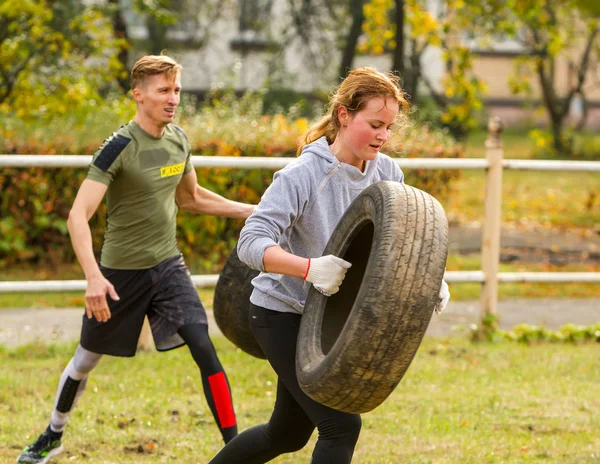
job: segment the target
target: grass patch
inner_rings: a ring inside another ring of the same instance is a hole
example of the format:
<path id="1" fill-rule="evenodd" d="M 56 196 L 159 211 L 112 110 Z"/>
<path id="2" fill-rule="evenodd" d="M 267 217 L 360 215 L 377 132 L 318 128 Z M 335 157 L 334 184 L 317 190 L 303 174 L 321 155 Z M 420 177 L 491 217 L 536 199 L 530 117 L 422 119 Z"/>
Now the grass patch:
<path id="1" fill-rule="evenodd" d="M 46 280 L 79 280 L 84 279 L 84 274 L 80 266 L 76 263 L 65 263 L 60 265 L 59 271 L 56 267 L 48 266 L 40 266 L 32 264 L 14 264 L 0 269 L 0 281 Z"/>
<path id="2" fill-rule="evenodd" d="M 596 344 L 573 346 L 542 344 L 529 347 L 518 344 L 471 344 L 465 339 L 445 340 L 426 338 L 405 378 L 384 405 L 363 416 L 363 428 L 353 461 L 363 464 L 467 464 L 496 463 L 591 464 L 600 460 L 600 398 L 596 393 L 600 370 Z M 126 463 L 207 462 L 221 447 L 220 437 L 204 398 L 197 369 L 185 348 L 164 354 L 142 354 L 133 359 L 105 358 L 90 377 L 87 389 L 65 432 L 65 453 L 55 462 Z M 0 462 L 12 462 L 25 444 L 34 439 L 46 426 L 59 375 L 71 356 L 75 344 L 54 346 L 34 345 L 13 350 L 0 349 Z M 215 344 L 231 381 L 240 430 L 267 420 L 272 409 L 275 390 L 275 376 L 267 363 L 241 353 L 222 337 L 215 337 Z M 316 433 L 301 452 L 271 461 L 280 464 L 295 464 L 309 461 Z"/>
<path id="3" fill-rule="evenodd" d="M 510 127 L 502 131 L 502 140 L 505 153 L 505 158 L 516 159 L 530 159 L 534 157 L 536 151 L 535 142 L 528 136 L 529 130 L 526 130 Z M 469 158 L 486 158 L 485 143 L 489 133 L 485 130 L 472 130 L 462 143 L 464 150 L 465 156 Z"/>
<path id="4" fill-rule="evenodd" d="M 598 283 L 500 283 L 498 289 L 498 299 L 525 298 L 598 298 Z M 600 272 L 600 265 L 594 264 L 579 264 L 573 263 L 561 266 L 544 263 L 500 263 L 499 272 Z M 448 255 L 447 269 L 453 271 L 469 271 L 481 269 L 481 258 L 479 254 L 463 255 L 453 253 Z M 452 283 L 450 287 L 453 301 L 475 300 L 480 299 L 481 285 L 476 283 Z"/>
<path id="5" fill-rule="evenodd" d="M 503 226 L 510 225 L 519 226 L 526 230 L 534 230 L 538 227 L 555 228 L 579 228 L 588 233 L 600 223 L 600 175 L 592 172 L 578 172 L 552 173 L 533 171 L 512 171 L 508 170 L 503 173 L 502 214 L 501 218 Z M 450 221 L 462 224 L 474 223 L 482 225 L 484 217 L 485 172 L 481 171 L 463 171 L 460 178 L 455 183 L 455 190 L 444 206 Z"/>
<path id="6" fill-rule="evenodd" d="M 556 228 L 580 228 L 585 233 L 590 231 L 600 223 L 600 176 L 592 172 L 563 172 L 519 171 L 505 170 L 503 174 L 502 225 L 516 225 L 530 230 L 537 227 Z M 482 223 L 485 188 L 485 172 L 478 170 L 463 170 L 459 179 L 454 183 L 455 191 L 444 205 L 450 220 L 459 223 Z M 528 136 L 528 131 L 510 127 L 502 133 L 505 159 L 528 159 L 535 158 L 536 150 L 535 144 Z M 485 158 L 485 149 L 484 145 L 487 135 L 486 131 L 473 131 L 464 144 L 466 156 L 470 158 Z M 580 138 L 587 140 L 598 136 L 593 134 L 581 134 Z"/>
<path id="7" fill-rule="evenodd" d="M 83 292 L 34 292 L 32 293 L 14 293 L 0 294 L 0 309 L 5 308 L 30 308 L 34 309 L 55 308 L 85 308 L 85 296 Z M 207 307 L 212 307 L 213 303 L 214 288 L 200 288 L 198 292 L 203 303 Z"/>
<path id="8" fill-rule="evenodd" d="M 506 127 L 502 133 L 502 140 L 506 159 L 528 159 L 543 158 L 547 159 L 550 155 L 548 148 L 544 150 L 537 146 L 535 141 L 530 135 L 530 131 L 534 128 Z M 488 136 L 487 130 L 479 129 L 470 132 L 465 141 L 461 142 L 464 148 L 465 155 L 470 158 L 485 158 L 485 141 Z M 597 153 L 600 140 L 596 132 L 588 131 L 573 133 L 575 147 L 585 147 L 588 151 L 591 150 L 590 157 L 594 156 L 594 151 Z M 569 159 L 568 155 L 562 158 Z"/>

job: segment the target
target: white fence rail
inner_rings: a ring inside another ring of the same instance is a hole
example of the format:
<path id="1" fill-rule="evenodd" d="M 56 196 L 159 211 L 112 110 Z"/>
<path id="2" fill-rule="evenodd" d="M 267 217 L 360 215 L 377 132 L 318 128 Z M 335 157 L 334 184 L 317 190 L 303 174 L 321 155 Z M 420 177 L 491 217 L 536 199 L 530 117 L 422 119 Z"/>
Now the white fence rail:
<path id="1" fill-rule="evenodd" d="M 487 171 L 486 186 L 485 211 L 482 242 L 482 271 L 447 271 L 445 278 L 450 283 L 482 283 L 481 309 L 483 313 L 492 313 L 496 311 L 497 295 L 497 284 L 503 282 L 549 282 L 560 283 L 575 282 L 600 283 L 600 273 L 586 272 L 526 272 L 504 273 L 498 272 L 500 241 L 500 224 L 502 173 L 503 169 L 526 170 L 588 172 L 600 172 L 600 162 L 590 161 L 521 160 L 503 159 L 503 152 L 499 129 L 490 123 L 490 134 L 486 144 L 486 159 L 432 159 L 426 158 L 396 159 L 397 164 L 404 169 L 483 169 Z M 88 167 L 92 156 L 62 155 L 0 155 L 0 168 L 31 167 L 55 168 L 66 167 Z M 260 168 L 273 169 L 280 169 L 290 162 L 293 158 L 193 156 L 192 161 L 195 167 L 254 169 Z M 0 293 L 84 291 L 87 286 L 84 280 L 0 282 Z M 193 275 L 192 279 L 197 287 L 213 287 L 216 283 L 219 275 Z"/>
<path id="2" fill-rule="evenodd" d="M 86 167 L 90 164 L 92 157 L 87 155 L 18 155 L 0 154 L 0 167 L 37 167 L 50 168 L 73 167 Z M 260 168 L 271 169 L 281 169 L 294 158 L 253 157 L 249 158 L 217 156 L 192 156 L 192 161 L 195 167 L 254 169 Z M 588 172 L 592 171 L 600 172 L 600 162 L 592 161 L 531 160 L 503 159 L 502 164 L 503 169 L 522 170 Z M 488 169 L 490 165 L 488 159 L 452 159 L 444 158 L 440 159 L 420 158 L 396 158 L 396 162 L 402 169 L 448 169 L 475 170 Z"/>
<path id="3" fill-rule="evenodd" d="M 568 273 L 548 272 L 516 272 L 512 273 L 498 273 L 498 282 L 507 283 L 521 282 L 558 283 L 578 282 L 585 283 L 600 283 L 600 273 L 590 272 L 572 272 Z M 85 280 L 46 280 L 42 281 L 8 281 L 0 282 L 0 293 L 25 293 L 48 292 L 64 292 L 85 291 L 87 284 Z M 449 283 L 484 283 L 485 277 L 483 271 L 446 271 L 445 280 Z M 197 288 L 210 288 L 215 286 L 219 275 L 193 275 L 192 280 Z"/>

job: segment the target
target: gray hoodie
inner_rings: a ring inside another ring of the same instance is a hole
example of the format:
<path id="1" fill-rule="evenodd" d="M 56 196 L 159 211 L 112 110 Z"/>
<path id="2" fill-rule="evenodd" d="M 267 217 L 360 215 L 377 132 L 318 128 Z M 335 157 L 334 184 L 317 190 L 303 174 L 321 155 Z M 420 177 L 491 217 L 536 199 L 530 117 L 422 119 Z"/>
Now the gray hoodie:
<path id="1" fill-rule="evenodd" d="M 239 258 L 253 269 L 262 271 L 252 282 L 254 289 L 250 299 L 253 304 L 281 312 L 302 313 L 310 284 L 300 278 L 265 272 L 263 262 L 265 249 L 277 245 L 295 255 L 307 258 L 320 257 L 335 227 L 345 211 L 362 190 L 374 183 L 385 180 L 403 182 L 403 172 L 389 156 L 379 153 L 373 161 L 368 161 L 364 172 L 353 166 L 339 161 L 330 150 L 326 138 L 323 137 L 304 147 L 300 156 L 274 175 L 272 183 L 265 192 L 254 212 L 246 221 L 239 238 L 238 247 Z"/>

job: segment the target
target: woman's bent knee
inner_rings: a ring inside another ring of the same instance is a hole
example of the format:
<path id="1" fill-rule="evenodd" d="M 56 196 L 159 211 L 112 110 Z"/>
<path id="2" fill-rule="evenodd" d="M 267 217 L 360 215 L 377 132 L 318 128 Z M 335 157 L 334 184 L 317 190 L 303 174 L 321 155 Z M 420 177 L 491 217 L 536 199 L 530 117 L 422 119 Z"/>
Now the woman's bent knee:
<path id="1" fill-rule="evenodd" d="M 358 439 L 362 426 L 362 420 L 360 415 L 354 414 L 349 414 L 341 418 L 329 419 L 321 422 L 318 426 L 319 434 L 319 439 L 324 440 L 339 440 L 341 439 L 350 443 L 356 443 Z"/>
<path id="2" fill-rule="evenodd" d="M 274 432 L 268 425 L 264 430 L 265 436 L 270 443 L 272 448 L 276 449 L 279 454 L 290 453 L 298 451 L 305 447 L 311 436 L 314 428 L 305 430 L 301 429 L 286 430 L 281 428 L 275 431 Z"/>

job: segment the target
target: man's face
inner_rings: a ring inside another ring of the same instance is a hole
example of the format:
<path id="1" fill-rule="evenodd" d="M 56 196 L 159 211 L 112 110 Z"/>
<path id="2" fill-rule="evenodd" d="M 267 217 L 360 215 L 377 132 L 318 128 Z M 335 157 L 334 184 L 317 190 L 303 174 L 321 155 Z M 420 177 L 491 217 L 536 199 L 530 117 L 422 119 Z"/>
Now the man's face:
<path id="1" fill-rule="evenodd" d="M 179 72 L 173 77 L 164 74 L 160 74 L 147 77 L 141 85 L 133 90 L 133 94 L 135 99 L 138 104 L 138 112 L 143 114 L 144 118 L 159 126 L 165 126 L 173 121 L 175 115 L 175 111 L 180 102 L 181 82 L 181 77 Z"/>

